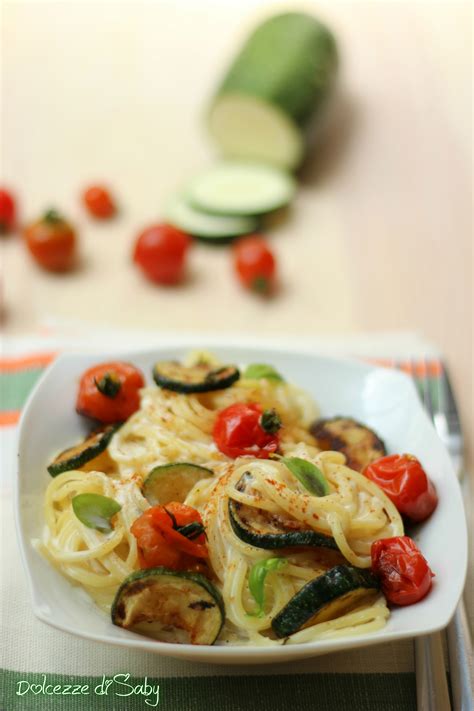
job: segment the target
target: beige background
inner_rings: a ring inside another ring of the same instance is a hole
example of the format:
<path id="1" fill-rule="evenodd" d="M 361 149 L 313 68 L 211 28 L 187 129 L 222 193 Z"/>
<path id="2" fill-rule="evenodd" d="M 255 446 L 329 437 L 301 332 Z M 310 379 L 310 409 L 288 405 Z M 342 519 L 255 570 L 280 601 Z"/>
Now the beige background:
<path id="1" fill-rule="evenodd" d="M 281 291 L 273 301 L 261 301 L 241 291 L 232 274 L 228 251 L 196 246 L 191 256 L 188 283 L 177 289 L 161 289 L 145 282 L 129 260 L 135 234 L 146 224 L 160 219 L 160 207 L 177 186 L 214 157 L 202 121 L 207 101 L 237 42 L 254 20 L 273 7 L 261 2 L 164 1 L 146 2 L 23 2 L 8 0 L 3 5 L 2 40 L 2 181 L 17 191 L 24 221 L 54 204 L 75 222 L 81 238 L 82 266 L 76 273 L 60 277 L 41 272 L 29 259 L 16 236 L 2 241 L 4 296 L 3 330 L 11 334 L 31 331 L 46 316 L 71 317 L 115 325 L 163 330 L 244 331 L 264 335 L 288 333 L 311 335 L 397 328 L 418 330 L 441 346 L 451 368 L 467 434 L 472 432 L 472 333 L 471 98 L 471 3 L 446 2 L 324 2 L 305 3 L 330 24 L 339 39 L 343 60 L 339 96 L 326 134 L 302 174 L 301 188 L 288 218 L 270 233 L 280 263 Z M 94 224 L 82 211 L 77 195 L 90 180 L 109 182 L 122 207 L 120 216 L 108 224 Z"/>

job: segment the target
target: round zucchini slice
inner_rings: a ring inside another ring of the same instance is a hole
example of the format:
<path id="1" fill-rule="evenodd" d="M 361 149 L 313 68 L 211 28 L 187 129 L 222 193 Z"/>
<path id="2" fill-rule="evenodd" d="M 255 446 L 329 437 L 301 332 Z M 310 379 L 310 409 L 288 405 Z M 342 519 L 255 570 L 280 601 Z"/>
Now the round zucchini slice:
<path id="1" fill-rule="evenodd" d="M 94 431 L 82 442 L 61 452 L 47 468 L 50 475 L 54 477 L 66 471 L 77 469 L 81 469 L 87 463 L 89 463 L 105 451 L 113 436 L 122 423 L 118 423 L 104 427 Z"/>
<path id="2" fill-rule="evenodd" d="M 163 642 L 202 645 L 212 645 L 217 639 L 225 620 L 225 607 L 221 594 L 209 580 L 201 574 L 174 570 L 163 567 L 158 567 L 136 572 L 127 577 L 121 585 L 116 594 L 111 611 L 112 622 L 116 625 Z"/>
<path id="3" fill-rule="evenodd" d="M 235 216 L 253 216 L 273 211 L 286 205 L 291 201 L 296 191 L 296 183 L 293 177 L 278 168 L 262 163 L 232 162 L 223 162 L 199 175 L 191 182 L 186 193 L 187 200 L 199 210 L 217 215 Z"/>
<path id="4" fill-rule="evenodd" d="M 159 504 L 164 505 L 170 502 L 178 502 L 183 503 L 189 493 L 196 483 L 202 479 L 212 477 L 213 471 L 205 467 L 189 463 L 174 463 L 156 466 L 148 475 L 143 484 L 143 494 L 152 506 Z"/>
<path id="5" fill-rule="evenodd" d="M 305 527 L 297 520 L 286 521 L 265 510 L 246 505 L 229 498 L 229 517 L 233 531 L 242 541 L 259 548 L 270 550 L 291 547 L 314 547 L 338 550 L 336 542 L 332 537 Z"/>
<path id="6" fill-rule="evenodd" d="M 236 366 L 228 365 L 216 367 L 205 363 L 198 363 L 192 366 L 185 366 L 175 361 L 163 361 L 155 364 L 153 371 L 153 377 L 157 385 L 165 389 L 184 394 L 208 392 L 227 388 L 239 379 L 240 373 Z"/>
<path id="7" fill-rule="evenodd" d="M 375 432 L 365 425 L 351 418 L 338 416 L 330 419 L 320 419 L 311 425 L 310 431 L 316 440 L 318 447 L 325 451 L 340 451 L 346 456 L 347 466 L 361 473 L 367 465 L 387 454 L 384 442 L 378 436 Z"/>
<path id="8" fill-rule="evenodd" d="M 211 215 L 195 209 L 183 197 L 178 195 L 170 202 L 165 211 L 165 218 L 174 226 L 192 235 L 196 238 L 209 244 L 220 245 L 229 243 L 237 237 L 254 232 L 258 226 L 258 219 L 253 216 L 243 216 Z"/>
<path id="9" fill-rule="evenodd" d="M 304 628 L 342 616 L 372 597 L 379 591 L 379 585 L 374 575 L 368 570 L 360 569 L 347 565 L 338 565 L 322 575 L 309 582 L 297 593 L 293 597 L 272 620 L 272 628 L 278 638 L 287 637 Z"/>

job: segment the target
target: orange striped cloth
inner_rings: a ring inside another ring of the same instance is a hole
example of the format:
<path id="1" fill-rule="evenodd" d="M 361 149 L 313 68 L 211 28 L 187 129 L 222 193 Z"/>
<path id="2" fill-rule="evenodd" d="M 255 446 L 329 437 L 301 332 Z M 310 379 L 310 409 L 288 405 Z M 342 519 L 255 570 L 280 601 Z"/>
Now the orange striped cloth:
<path id="1" fill-rule="evenodd" d="M 22 408 L 31 390 L 45 369 L 55 358 L 59 353 L 55 351 L 43 351 L 15 356 L 0 357 L 0 427 L 17 425 Z M 427 378 L 437 379 L 442 373 L 442 363 L 439 359 L 421 360 L 400 360 L 395 363 L 394 359 L 384 358 L 366 358 L 365 361 L 384 367 L 396 367 L 415 378 Z"/>
<path id="2" fill-rule="evenodd" d="M 0 426 L 11 426 L 16 424 L 20 416 L 21 409 L 31 390 L 45 369 L 56 357 L 57 353 L 49 351 L 18 356 L 0 357 Z"/>

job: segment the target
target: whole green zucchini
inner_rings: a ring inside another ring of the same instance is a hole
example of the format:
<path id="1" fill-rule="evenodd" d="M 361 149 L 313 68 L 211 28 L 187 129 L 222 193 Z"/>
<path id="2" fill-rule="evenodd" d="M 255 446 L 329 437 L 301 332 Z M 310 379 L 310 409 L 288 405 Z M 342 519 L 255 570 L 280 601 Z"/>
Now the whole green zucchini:
<path id="1" fill-rule="evenodd" d="M 255 29 L 228 70 L 212 103 L 209 118 L 209 130 L 221 151 L 226 157 L 266 161 L 287 169 L 295 169 L 303 159 L 308 129 L 329 92 L 336 74 L 338 61 L 336 42 L 331 32 L 313 16 L 304 13 L 291 12 L 272 16 Z"/>

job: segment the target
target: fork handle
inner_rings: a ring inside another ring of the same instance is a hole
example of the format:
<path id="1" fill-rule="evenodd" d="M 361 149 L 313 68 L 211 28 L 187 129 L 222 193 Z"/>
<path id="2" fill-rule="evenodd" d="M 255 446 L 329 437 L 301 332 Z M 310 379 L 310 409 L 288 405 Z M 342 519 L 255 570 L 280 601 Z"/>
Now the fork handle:
<path id="1" fill-rule="evenodd" d="M 474 711 L 473 693 L 472 644 L 464 604 L 462 598 L 449 625 L 447 631 L 448 648 L 450 667 L 450 674 L 454 706 L 457 711 Z"/>
<path id="2" fill-rule="evenodd" d="M 417 705 L 418 711 L 451 711 L 451 706 L 443 650 L 442 638 L 440 632 L 431 635 L 415 638 L 415 665 L 416 671 Z"/>

